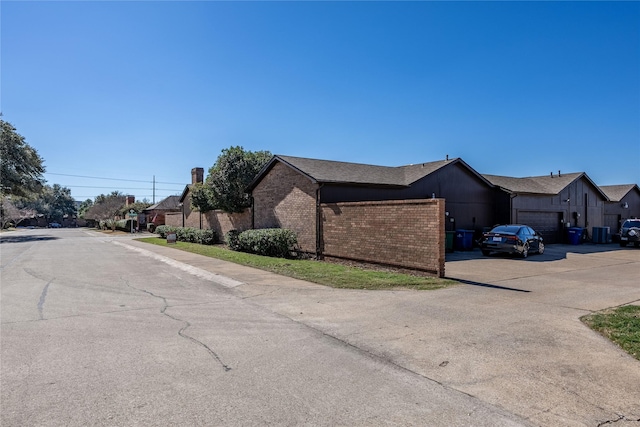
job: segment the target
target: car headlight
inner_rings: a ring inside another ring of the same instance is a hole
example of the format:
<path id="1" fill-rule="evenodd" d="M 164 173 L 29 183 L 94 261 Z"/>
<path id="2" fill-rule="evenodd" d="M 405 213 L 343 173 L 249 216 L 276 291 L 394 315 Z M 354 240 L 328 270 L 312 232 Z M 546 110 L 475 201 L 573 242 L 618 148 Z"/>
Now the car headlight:
<path id="1" fill-rule="evenodd" d="M 638 233 L 638 231 L 634 229 L 630 229 L 632 230 L 629 230 L 628 235 L 631 236 L 636 236 Z"/>

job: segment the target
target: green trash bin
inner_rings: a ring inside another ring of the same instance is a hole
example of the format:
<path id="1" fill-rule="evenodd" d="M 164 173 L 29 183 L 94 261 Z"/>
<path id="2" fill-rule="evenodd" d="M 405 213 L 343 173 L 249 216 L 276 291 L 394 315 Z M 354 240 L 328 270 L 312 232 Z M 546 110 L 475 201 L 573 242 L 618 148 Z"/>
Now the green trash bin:
<path id="1" fill-rule="evenodd" d="M 446 231 L 446 233 L 445 248 L 446 252 L 453 252 L 454 250 L 454 242 L 455 232 L 453 231 Z"/>

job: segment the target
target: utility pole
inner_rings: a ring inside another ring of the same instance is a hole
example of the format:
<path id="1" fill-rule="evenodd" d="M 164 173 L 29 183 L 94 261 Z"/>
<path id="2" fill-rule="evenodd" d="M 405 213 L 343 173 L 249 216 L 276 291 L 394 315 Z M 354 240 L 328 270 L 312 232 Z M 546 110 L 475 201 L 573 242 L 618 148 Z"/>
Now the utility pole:
<path id="1" fill-rule="evenodd" d="M 155 204 L 155 175 L 153 175 L 153 198 L 152 203 Z"/>

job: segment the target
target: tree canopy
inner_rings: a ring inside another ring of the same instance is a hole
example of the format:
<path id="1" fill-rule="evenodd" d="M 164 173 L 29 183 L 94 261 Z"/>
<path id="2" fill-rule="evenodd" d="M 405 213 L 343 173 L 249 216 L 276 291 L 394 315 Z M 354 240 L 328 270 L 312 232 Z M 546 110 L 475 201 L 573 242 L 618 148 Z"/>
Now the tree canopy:
<path id="1" fill-rule="evenodd" d="M 40 191 L 45 182 L 42 175 L 45 171 L 44 162 L 35 149 L 25 142 L 24 137 L 17 132 L 14 126 L 4 120 L 0 120 L 0 182 L 2 194 L 8 194 L 23 197 Z"/>
<path id="2" fill-rule="evenodd" d="M 16 205 L 21 208 L 35 212 L 36 214 L 45 216 L 49 220 L 61 222 L 65 216 L 72 216 L 76 214 L 76 210 L 75 201 L 71 195 L 71 191 L 68 187 L 63 187 L 58 184 L 54 184 L 53 186 L 45 185 L 40 192 L 29 197 L 20 198 L 16 199 Z"/>
<path id="3" fill-rule="evenodd" d="M 272 155 L 269 151 L 260 151 L 254 152 L 244 150 L 240 145 L 223 150 L 216 162 L 210 169 L 205 184 L 192 186 L 192 206 L 196 209 L 203 211 L 218 209 L 231 213 L 241 212 L 251 206 L 250 198 L 245 190 L 261 169 L 271 159 Z"/>

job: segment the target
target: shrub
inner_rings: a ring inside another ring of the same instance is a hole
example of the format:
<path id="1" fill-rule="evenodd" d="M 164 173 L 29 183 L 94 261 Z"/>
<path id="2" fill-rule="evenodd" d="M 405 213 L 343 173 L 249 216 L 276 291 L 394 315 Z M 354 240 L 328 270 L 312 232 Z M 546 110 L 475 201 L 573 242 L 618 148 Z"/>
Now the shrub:
<path id="1" fill-rule="evenodd" d="M 137 229 L 137 222 L 136 220 L 128 219 L 123 219 L 121 220 L 117 220 L 115 223 L 115 228 L 121 231 L 126 231 L 128 232 L 132 230 L 132 221 L 133 223 L 133 229 Z"/>
<path id="2" fill-rule="evenodd" d="M 225 241 L 229 248 L 235 251 L 241 251 L 241 247 L 240 245 L 239 238 L 240 232 L 235 229 L 231 229 L 225 236 Z"/>
<path id="3" fill-rule="evenodd" d="M 237 244 L 234 240 L 235 236 L 230 236 L 234 246 L 238 246 L 240 251 L 266 256 L 286 258 L 292 258 L 295 252 L 297 243 L 297 236 L 293 231 L 286 229 L 259 229 L 257 230 L 248 230 L 238 234 L 237 239 Z M 229 232 L 227 235 L 229 239 Z"/>
<path id="4" fill-rule="evenodd" d="M 211 245 L 217 243 L 217 235 L 214 229 L 198 229 L 190 227 L 175 227 L 164 225 L 156 226 L 155 233 L 157 234 L 162 238 L 166 238 L 167 234 L 172 233 L 176 233 L 176 239 L 180 241 L 207 245 Z"/>

